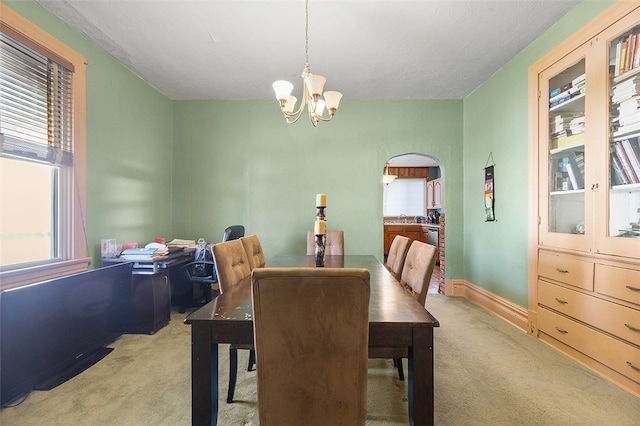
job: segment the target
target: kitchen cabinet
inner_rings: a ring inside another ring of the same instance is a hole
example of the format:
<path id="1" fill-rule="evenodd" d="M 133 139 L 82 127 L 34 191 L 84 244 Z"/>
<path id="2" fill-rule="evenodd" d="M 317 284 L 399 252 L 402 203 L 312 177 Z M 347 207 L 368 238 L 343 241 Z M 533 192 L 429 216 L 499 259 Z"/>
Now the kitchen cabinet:
<path id="1" fill-rule="evenodd" d="M 631 392 L 640 396 L 640 223 L 640 106 L 637 101 L 640 91 L 640 49 L 631 47 L 640 45 L 640 3 L 619 1 L 573 36 L 530 67 L 529 72 L 530 139 L 531 167 L 535 174 L 530 190 L 533 216 L 530 221 L 529 257 L 533 260 L 529 276 L 529 332 Z"/>
<path id="2" fill-rule="evenodd" d="M 384 257 L 388 255 L 391 244 L 396 235 L 406 236 L 412 240 L 419 240 L 417 241 L 428 242 L 424 238 L 422 225 L 417 223 L 401 223 L 397 224 L 384 224 Z"/>
<path id="3" fill-rule="evenodd" d="M 427 181 L 427 209 L 437 209 L 442 208 L 442 182 L 441 178 L 431 180 Z"/>

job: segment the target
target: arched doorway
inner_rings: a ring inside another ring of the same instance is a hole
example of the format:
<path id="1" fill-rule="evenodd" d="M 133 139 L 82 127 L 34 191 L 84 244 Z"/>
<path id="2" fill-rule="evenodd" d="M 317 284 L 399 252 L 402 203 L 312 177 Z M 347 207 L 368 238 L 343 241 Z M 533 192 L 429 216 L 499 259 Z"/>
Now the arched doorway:
<path id="1" fill-rule="evenodd" d="M 389 158 L 385 163 L 383 170 L 383 238 L 384 256 L 386 260 L 390 245 L 396 235 L 401 235 L 439 247 L 439 259 L 431 281 L 429 292 L 438 292 L 444 294 L 445 290 L 444 279 L 445 257 L 444 242 L 445 229 L 444 180 L 444 168 L 438 159 L 429 155 L 418 153 L 406 153 Z"/>

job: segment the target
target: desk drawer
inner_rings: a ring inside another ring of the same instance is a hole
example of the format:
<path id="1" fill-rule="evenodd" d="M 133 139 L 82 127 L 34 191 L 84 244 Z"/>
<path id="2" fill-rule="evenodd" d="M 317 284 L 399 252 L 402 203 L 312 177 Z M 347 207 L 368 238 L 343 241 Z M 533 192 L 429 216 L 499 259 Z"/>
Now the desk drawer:
<path id="1" fill-rule="evenodd" d="M 593 291 L 594 271 L 594 263 L 560 254 L 554 254 L 546 252 L 540 252 L 539 257 L 539 261 L 538 274 L 543 277 L 581 288 L 586 290 Z"/>
<path id="2" fill-rule="evenodd" d="M 567 288 L 542 281 L 538 281 L 538 300 L 540 304 L 586 323 L 640 346 L 640 311 L 611 302 Z"/>
<path id="3" fill-rule="evenodd" d="M 599 293 L 639 305 L 640 305 L 640 270 L 636 270 L 606 265 L 597 264 L 595 268 L 595 291 Z"/>
<path id="4" fill-rule="evenodd" d="M 542 332 L 590 357 L 640 384 L 640 349 L 634 346 L 604 334 L 596 330 L 580 324 L 568 318 L 550 311 L 544 308 L 540 308 L 538 314 L 538 329 Z"/>

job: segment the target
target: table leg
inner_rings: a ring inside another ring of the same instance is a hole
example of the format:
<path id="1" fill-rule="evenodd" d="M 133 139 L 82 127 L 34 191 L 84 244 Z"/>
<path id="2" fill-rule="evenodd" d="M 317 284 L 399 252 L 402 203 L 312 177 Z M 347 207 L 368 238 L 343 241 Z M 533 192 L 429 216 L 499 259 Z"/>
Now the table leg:
<path id="1" fill-rule="evenodd" d="M 429 327 L 417 327 L 413 329 L 413 347 L 409 347 L 408 374 L 408 391 L 409 419 L 411 425 L 434 425 L 434 369 L 433 346 L 433 328 Z"/>
<path id="2" fill-rule="evenodd" d="M 209 324 L 202 325 L 197 323 L 191 324 L 192 332 L 192 426 L 217 425 L 218 401 L 218 349 L 216 344 L 211 345 L 211 340 Z"/>

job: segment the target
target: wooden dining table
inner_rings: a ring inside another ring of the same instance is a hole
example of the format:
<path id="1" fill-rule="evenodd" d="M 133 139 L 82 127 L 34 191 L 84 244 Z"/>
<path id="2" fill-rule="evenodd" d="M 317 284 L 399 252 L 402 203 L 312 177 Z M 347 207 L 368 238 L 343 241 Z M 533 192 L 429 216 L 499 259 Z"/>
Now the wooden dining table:
<path id="1" fill-rule="evenodd" d="M 345 255 L 341 256 L 325 256 L 325 267 L 354 268 L 365 268 L 370 271 L 369 347 L 391 347 L 406 348 L 408 355 L 408 413 L 410 425 L 432 425 L 434 421 L 434 383 L 433 330 L 440 325 L 437 320 L 407 292 L 376 257 L 371 255 Z M 192 346 L 192 425 L 216 425 L 218 412 L 218 344 L 253 344 L 253 316 L 250 278 L 232 290 L 224 293 L 188 316 L 184 322 L 191 326 Z M 314 256 L 281 254 L 267 261 L 266 267 L 315 267 Z"/>

